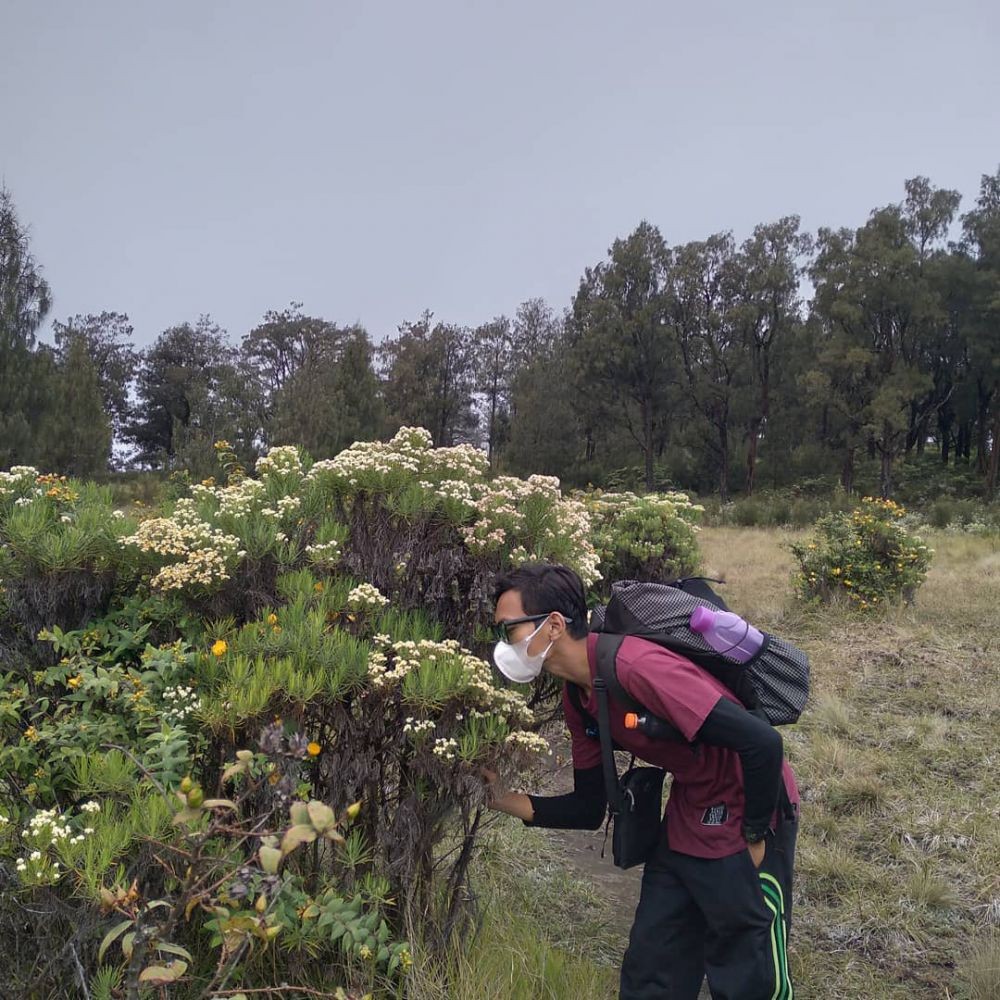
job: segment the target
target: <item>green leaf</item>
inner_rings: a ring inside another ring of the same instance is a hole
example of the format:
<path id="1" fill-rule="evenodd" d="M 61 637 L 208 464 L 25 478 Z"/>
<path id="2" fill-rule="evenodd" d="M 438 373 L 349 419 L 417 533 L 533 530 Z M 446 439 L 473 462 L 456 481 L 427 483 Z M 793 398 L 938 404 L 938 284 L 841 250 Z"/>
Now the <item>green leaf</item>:
<path id="1" fill-rule="evenodd" d="M 314 829 L 319 832 L 324 832 L 331 828 L 335 823 L 335 818 L 332 808 L 317 800 L 312 800 L 308 803 L 307 810 L 309 819 Z"/>
<path id="2" fill-rule="evenodd" d="M 235 811 L 237 807 L 232 801 L 224 799 L 207 799 L 203 801 L 201 808 L 207 809 L 220 808 L 230 809 Z"/>
<path id="3" fill-rule="evenodd" d="M 266 873 L 272 875 L 276 874 L 282 858 L 282 849 L 263 846 L 259 850 L 259 857 L 261 866 Z"/>
<path id="4" fill-rule="evenodd" d="M 296 825 L 289 828 L 284 835 L 282 840 L 281 849 L 283 855 L 287 855 L 294 851 L 297 847 L 304 843 L 309 843 L 315 840 L 317 835 L 316 831 L 311 826 L 303 825 Z"/>
<path id="5" fill-rule="evenodd" d="M 174 960 L 163 966 L 154 965 L 146 968 L 140 973 L 139 982 L 154 985 L 164 985 L 174 982 L 182 976 L 187 969 L 189 963 L 179 960 Z"/>
<path id="6" fill-rule="evenodd" d="M 173 818 L 172 825 L 188 825 L 194 822 L 205 814 L 201 809 L 192 809 L 185 807 L 180 810 Z"/>
<path id="7" fill-rule="evenodd" d="M 158 942 L 154 947 L 159 951 L 177 955 L 185 959 L 189 962 L 194 961 L 191 955 L 187 950 L 181 946 L 170 942 Z"/>
<path id="8" fill-rule="evenodd" d="M 109 946 L 129 928 L 134 922 L 130 919 L 121 922 L 105 935 L 99 947 L 98 956 L 98 962 L 101 962 Z"/>

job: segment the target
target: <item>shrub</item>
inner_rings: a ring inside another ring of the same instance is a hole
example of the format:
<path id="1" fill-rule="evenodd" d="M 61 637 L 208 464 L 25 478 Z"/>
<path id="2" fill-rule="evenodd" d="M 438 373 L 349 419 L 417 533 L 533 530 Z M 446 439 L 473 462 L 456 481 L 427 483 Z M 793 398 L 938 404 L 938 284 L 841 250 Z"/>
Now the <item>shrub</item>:
<path id="1" fill-rule="evenodd" d="M 313 463 L 295 447 L 274 448 L 247 474 L 223 441 L 217 447 L 220 481 L 171 477 L 161 507 L 116 512 L 110 490 L 16 469 L 0 476 L 0 653 L 0 947 L 17 959 L 4 984 L 16 992 L 55 996 L 70 980 L 95 997 L 136 996 L 146 985 L 194 996 L 295 983 L 317 992 L 334 986 L 399 995 L 412 931 L 432 963 L 472 928 L 475 915 L 468 873 L 485 811 L 484 766 L 510 782 L 547 748 L 537 732 L 552 685 L 512 690 L 472 651 L 491 608 L 494 574 L 523 560 L 567 562 L 593 587 L 602 575 L 654 578 L 687 574 L 697 569 L 696 508 L 685 496 L 563 495 L 558 480 L 542 476 L 487 479 L 485 455 L 469 447 L 433 449 L 426 431 L 404 427 L 390 442 L 357 444 L 328 462 Z"/>
<path id="2" fill-rule="evenodd" d="M 7 473 L 0 472 L 0 580 L 4 585 L 7 614 L 0 630 L 21 645 L 31 641 L 40 628 L 51 624 L 73 629 L 104 613 L 116 585 L 132 573 L 119 543 L 130 527 L 130 519 L 113 508 L 110 490 L 57 476 L 41 475 L 33 467 L 15 467 Z M 16 622 L 20 633 L 14 636 Z"/>
<path id="3" fill-rule="evenodd" d="M 605 581 L 627 579 L 650 580 L 669 580 L 693 574 L 698 570 L 697 520 L 704 509 L 682 493 L 652 494 L 640 496 L 630 493 L 617 494 L 597 492 L 582 495 L 584 504 L 590 515 L 595 549 L 599 558 L 602 576 Z"/>
<path id="4" fill-rule="evenodd" d="M 314 793 L 338 810 L 359 799 L 366 803 L 359 823 L 375 870 L 386 877 L 402 911 L 410 917 L 421 915 L 426 928 L 445 939 L 463 916 L 464 877 L 484 807 L 480 768 L 486 766 L 510 776 L 547 744 L 528 730 L 534 720 L 522 694 L 495 685 L 493 670 L 454 641 L 412 637 L 424 630 L 419 621 L 386 608 L 376 588 L 345 581 L 318 589 L 306 573 L 279 581 L 290 602 L 236 631 L 199 659 L 198 688 L 203 694 L 202 719 L 216 737 L 240 740 L 274 717 L 292 718 L 315 737 L 317 754 L 310 776 Z M 460 847 L 448 862 L 436 856 L 446 839 L 457 837 Z M 435 869 L 447 890 L 435 899 L 430 875 Z"/>
<path id="5" fill-rule="evenodd" d="M 390 442 L 359 442 L 330 460 L 313 463 L 294 446 L 274 448 L 257 462 L 258 478 L 248 477 L 236 466 L 222 485 L 209 480 L 194 485 L 161 516 L 148 518 L 125 542 L 138 558 L 154 592 L 177 592 L 206 616 L 249 620 L 275 599 L 274 582 L 281 572 L 310 565 L 328 572 L 339 569 L 369 580 L 401 608 L 429 607 L 452 635 L 468 641 L 491 608 L 491 581 L 501 566 L 536 558 L 571 564 L 589 584 L 598 577 L 598 558 L 589 537 L 590 523 L 582 503 L 561 495 L 558 480 L 541 476 L 486 480 L 486 456 L 470 446 L 433 449 L 426 430 L 403 427 Z M 218 453 L 224 465 L 228 451 Z"/>
<path id="6" fill-rule="evenodd" d="M 891 500 L 883 500 L 865 497 L 859 507 L 850 513 L 833 513 L 819 519 L 812 540 L 790 545 L 800 567 L 794 578 L 797 591 L 805 600 L 829 601 L 834 595 L 844 596 L 859 609 L 867 610 L 901 598 L 910 602 L 926 575 L 932 553 L 919 537 L 908 533 L 900 522 L 907 512 Z"/>

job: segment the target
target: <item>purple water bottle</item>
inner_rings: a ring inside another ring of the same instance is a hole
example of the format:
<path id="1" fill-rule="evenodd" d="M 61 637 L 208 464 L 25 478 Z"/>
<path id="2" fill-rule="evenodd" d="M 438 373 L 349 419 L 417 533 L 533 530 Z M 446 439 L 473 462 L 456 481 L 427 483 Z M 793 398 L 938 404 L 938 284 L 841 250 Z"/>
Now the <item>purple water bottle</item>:
<path id="1" fill-rule="evenodd" d="M 731 612 L 718 611 L 702 606 L 695 609 L 690 618 L 690 628 L 694 631 L 700 633 L 707 643 L 717 652 L 737 662 L 744 663 L 748 661 L 756 654 L 763 644 L 763 634 L 739 616 Z"/>

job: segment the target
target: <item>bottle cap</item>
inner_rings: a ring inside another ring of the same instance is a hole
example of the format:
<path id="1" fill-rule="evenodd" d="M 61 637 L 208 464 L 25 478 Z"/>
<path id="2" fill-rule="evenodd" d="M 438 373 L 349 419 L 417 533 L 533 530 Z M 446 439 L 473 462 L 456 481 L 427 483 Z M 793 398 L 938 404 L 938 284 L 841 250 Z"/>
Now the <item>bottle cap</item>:
<path id="1" fill-rule="evenodd" d="M 714 625 L 715 619 L 715 612 L 709 608 L 702 606 L 698 606 L 690 616 L 689 624 L 692 630 L 700 633 L 708 630 Z"/>
<path id="2" fill-rule="evenodd" d="M 626 729 L 633 730 L 639 728 L 639 716 L 633 712 L 625 713 L 624 720 L 624 725 Z"/>

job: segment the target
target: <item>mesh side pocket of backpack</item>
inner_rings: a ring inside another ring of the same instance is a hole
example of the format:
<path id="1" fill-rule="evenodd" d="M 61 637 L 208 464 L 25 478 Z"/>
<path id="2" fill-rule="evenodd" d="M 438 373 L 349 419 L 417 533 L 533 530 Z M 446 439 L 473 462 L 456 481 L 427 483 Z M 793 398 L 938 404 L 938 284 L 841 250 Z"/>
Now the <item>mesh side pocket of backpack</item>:
<path id="1" fill-rule="evenodd" d="M 661 584 L 638 581 L 620 581 L 612 585 L 612 595 L 630 615 L 643 624 L 649 631 L 668 633 L 679 643 L 693 651 L 716 657 L 720 656 L 708 643 L 701 634 L 690 629 L 690 617 L 696 609 L 707 605 L 706 601 L 692 596 L 676 588 Z"/>
<path id="2" fill-rule="evenodd" d="M 769 634 L 766 648 L 745 667 L 757 695 L 760 706 L 773 725 L 791 724 L 797 721 L 807 701 L 809 686 L 809 661 L 805 653 L 779 637 Z"/>

